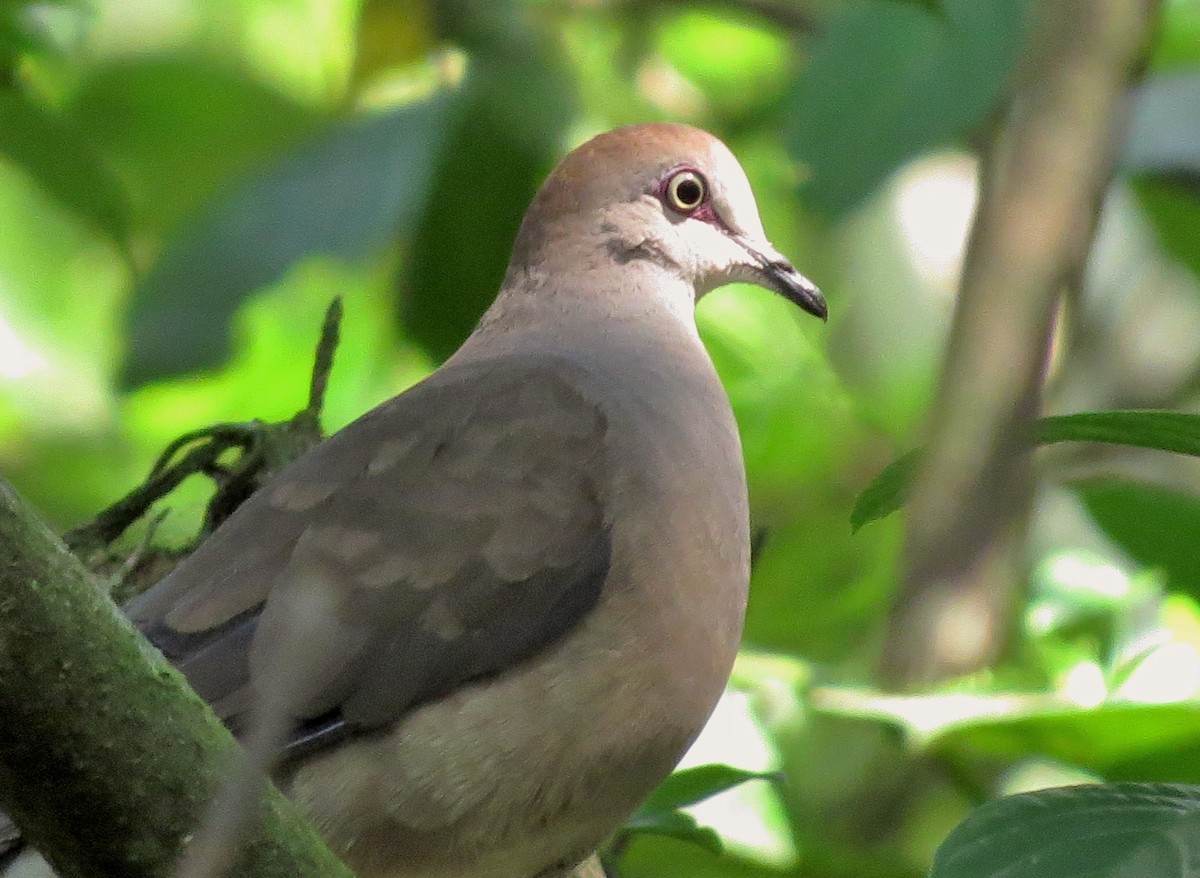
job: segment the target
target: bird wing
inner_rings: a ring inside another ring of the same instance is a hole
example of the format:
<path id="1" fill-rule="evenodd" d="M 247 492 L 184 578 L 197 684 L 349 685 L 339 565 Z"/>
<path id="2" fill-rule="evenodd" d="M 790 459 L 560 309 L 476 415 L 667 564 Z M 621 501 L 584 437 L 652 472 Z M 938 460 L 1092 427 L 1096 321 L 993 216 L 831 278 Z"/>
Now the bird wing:
<path id="1" fill-rule="evenodd" d="M 603 513 L 606 420 L 561 364 L 505 358 L 449 368 L 357 420 L 289 466 L 251 498 L 168 577 L 125 607 L 128 614 L 235 730 L 249 705 L 251 685 L 263 662 L 288 636 L 288 611 L 314 584 L 325 606 L 303 649 L 304 679 L 289 708 L 296 721 L 321 720 L 320 733 L 378 726 L 471 680 L 499 673 L 567 633 L 596 602 L 609 567 L 610 535 Z"/>

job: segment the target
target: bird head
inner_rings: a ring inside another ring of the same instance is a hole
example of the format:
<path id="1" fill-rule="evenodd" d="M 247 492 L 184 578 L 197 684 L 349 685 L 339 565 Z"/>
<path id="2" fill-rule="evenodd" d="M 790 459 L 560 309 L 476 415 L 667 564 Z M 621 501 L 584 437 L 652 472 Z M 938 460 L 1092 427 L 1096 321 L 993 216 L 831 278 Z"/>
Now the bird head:
<path id="1" fill-rule="evenodd" d="M 526 215 L 512 259 L 516 268 L 564 251 L 581 266 L 596 258 L 592 252 L 567 252 L 584 246 L 618 262 L 648 261 L 685 280 L 699 297 L 721 285 L 737 281 L 757 284 L 779 293 L 808 312 L 825 320 L 828 308 L 817 286 L 802 275 L 766 238 L 748 179 L 737 160 L 722 142 L 706 132 L 685 125 L 657 123 L 620 128 L 594 137 L 567 156 L 543 185 Z"/>

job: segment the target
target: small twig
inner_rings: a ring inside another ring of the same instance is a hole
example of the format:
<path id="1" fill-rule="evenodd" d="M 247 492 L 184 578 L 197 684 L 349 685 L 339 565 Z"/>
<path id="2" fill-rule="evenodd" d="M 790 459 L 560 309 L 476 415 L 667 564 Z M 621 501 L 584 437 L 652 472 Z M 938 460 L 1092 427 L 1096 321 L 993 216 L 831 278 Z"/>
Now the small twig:
<path id="1" fill-rule="evenodd" d="M 254 421 L 241 423 L 222 423 L 187 432 L 173 440 L 160 454 L 150 469 L 151 478 L 165 471 L 174 455 L 188 445 L 202 439 L 212 440 L 224 448 L 240 446 L 246 448 L 253 444 L 255 431 L 261 427 L 261 422 Z"/>
<path id="2" fill-rule="evenodd" d="M 176 465 L 155 473 L 131 492 L 102 511 L 92 520 L 65 533 L 62 540 L 76 554 L 87 554 L 112 543 L 135 521 L 144 515 L 153 504 L 174 489 L 190 474 L 200 470 L 213 461 L 225 449 L 213 443 L 207 443 L 193 449 Z"/>
<path id="3" fill-rule="evenodd" d="M 329 374 L 332 368 L 335 353 L 340 340 L 340 326 L 343 315 L 343 301 L 341 296 L 336 296 L 327 309 L 316 351 L 310 384 L 309 402 L 303 412 L 319 424 L 319 419 L 323 409 Z"/>
<path id="4" fill-rule="evenodd" d="M 170 509 L 163 509 L 153 514 L 147 524 L 146 530 L 138 544 L 109 578 L 107 583 L 110 593 L 114 592 L 123 585 L 138 566 L 150 553 L 155 533 L 169 513 Z"/>
<path id="5" fill-rule="evenodd" d="M 89 521 L 67 532 L 62 539 L 75 553 L 86 555 L 110 545 L 131 525 L 193 473 L 207 475 L 217 487 L 206 509 L 199 539 L 217 527 L 272 474 L 322 440 L 320 419 L 339 336 L 343 309 L 341 297 L 336 297 L 327 309 L 315 355 L 307 404 L 290 420 L 273 425 L 260 421 L 222 423 L 187 432 L 170 442 L 155 460 L 145 481 Z M 220 458 L 231 449 L 240 449 L 241 457 L 232 465 L 220 465 Z"/>

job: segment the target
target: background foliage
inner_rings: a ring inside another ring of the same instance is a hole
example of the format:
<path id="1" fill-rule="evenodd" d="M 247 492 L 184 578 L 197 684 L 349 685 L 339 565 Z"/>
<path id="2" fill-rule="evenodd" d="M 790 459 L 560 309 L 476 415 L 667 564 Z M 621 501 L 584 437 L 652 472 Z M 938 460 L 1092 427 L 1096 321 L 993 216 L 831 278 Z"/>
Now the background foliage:
<path id="1" fill-rule="evenodd" d="M 747 168 L 773 241 L 826 290 L 832 319 L 824 328 L 760 289 L 727 287 L 702 303 L 698 319 L 742 425 L 755 526 L 767 535 L 756 564 L 744 651 L 730 693 L 688 764 L 727 763 L 743 771 L 693 775 L 646 806 L 641 823 L 695 839 L 671 808 L 680 803 L 725 841 L 725 851 L 633 828 L 619 843 L 622 876 L 912 876 L 928 871 L 937 846 L 974 806 L 1005 793 L 1079 781 L 1200 781 L 1200 464 L 1180 454 L 1097 445 L 1054 445 L 1038 453 L 1039 493 L 1028 546 L 1028 579 L 1017 638 L 1001 666 L 914 696 L 884 695 L 872 689 L 873 663 L 899 576 L 903 512 L 850 529 L 856 497 L 891 459 L 919 444 L 945 341 L 975 191 L 975 155 L 1010 81 L 1030 20 L 1023 0 L 732 0 L 637 2 L 607 0 L 0 0 L 0 471 L 63 529 L 82 521 L 142 479 L 158 452 L 178 434 L 219 421 L 285 419 L 304 404 L 313 344 L 328 300 L 344 295 L 347 315 L 325 410 L 330 431 L 423 376 L 461 342 L 497 288 L 520 215 L 542 177 L 569 146 L 609 126 L 653 119 L 689 120 L 722 135 Z M 1167 1 L 1084 281 L 1061 315 L 1046 392 L 1047 414 L 1127 408 L 1200 409 L 1200 1 Z M 194 532 L 205 486 L 185 483 L 159 536 L 180 544 Z M 709 799 L 702 794 L 748 776 L 769 773 Z"/>

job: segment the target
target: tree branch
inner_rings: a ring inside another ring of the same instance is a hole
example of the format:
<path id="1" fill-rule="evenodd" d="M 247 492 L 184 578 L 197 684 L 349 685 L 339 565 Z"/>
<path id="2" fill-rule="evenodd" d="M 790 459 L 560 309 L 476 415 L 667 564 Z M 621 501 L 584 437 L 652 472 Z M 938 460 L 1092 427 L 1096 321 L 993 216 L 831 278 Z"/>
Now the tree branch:
<path id="1" fill-rule="evenodd" d="M 183 841 L 201 816 L 236 744 L 220 722 L 160 655 L 146 644 L 75 558 L 10 487 L 0 481 L 0 723 L 0 804 L 64 878 L 105 875 L 133 878 L 168 875 Z M 350 876 L 302 817 L 273 787 L 261 805 L 259 825 L 238 870 L 244 876 Z"/>
<path id="2" fill-rule="evenodd" d="M 932 418 L 932 440 L 908 513 L 906 576 L 890 621 L 880 674 L 891 686 L 924 682 L 986 666 L 1003 648 L 1024 569 L 1024 531 L 1033 489 L 1031 461 L 1022 437 L 1040 407 L 1040 391 L 1059 293 L 1085 262 L 1124 127 L 1130 80 L 1140 72 L 1159 4 L 1156 0 L 1042 0 L 1033 37 L 1004 125 L 981 164 L 979 205 L 968 248 L 945 366 Z"/>

